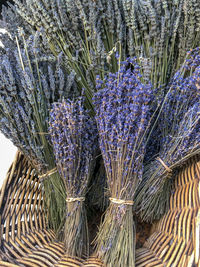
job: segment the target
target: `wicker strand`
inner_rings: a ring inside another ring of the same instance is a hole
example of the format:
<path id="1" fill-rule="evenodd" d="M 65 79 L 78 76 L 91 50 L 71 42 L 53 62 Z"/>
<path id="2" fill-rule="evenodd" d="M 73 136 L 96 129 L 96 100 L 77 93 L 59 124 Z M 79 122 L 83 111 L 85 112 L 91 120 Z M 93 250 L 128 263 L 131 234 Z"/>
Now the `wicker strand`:
<path id="1" fill-rule="evenodd" d="M 115 204 L 122 205 L 122 204 L 125 205 L 132 205 L 135 203 L 131 200 L 125 200 L 114 198 L 109 198 L 110 201 Z"/>

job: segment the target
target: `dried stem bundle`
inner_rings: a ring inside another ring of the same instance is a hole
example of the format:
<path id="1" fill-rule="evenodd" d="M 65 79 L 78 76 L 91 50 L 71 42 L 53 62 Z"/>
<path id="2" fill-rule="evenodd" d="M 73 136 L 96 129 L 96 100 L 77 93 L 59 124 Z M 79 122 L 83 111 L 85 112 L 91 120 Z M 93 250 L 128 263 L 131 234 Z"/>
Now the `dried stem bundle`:
<path id="1" fill-rule="evenodd" d="M 160 133 L 159 139 L 160 141 L 160 150 L 158 155 L 161 160 L 155 159 L 153 160 L 145 166 L 145 169 L 142 182 L 137 191 L 135 200 L 138 211 L 143 220 L 150 221 L 161 218 L 159 217 L 164 214 L 169 207 L 169 196 L 173 189 L 173 175 L 176 169 L 180 166 L 189 158 L 200 152 L 199 132 L 200 126 L 200 96 L 199 92 L 200 84 L 200 49 L 196 48 L 188 53 L 188 57 L 180 70 L 176 73 L 163 103 L 161 113 L 158 122 Z"/>
<path id="2" fill-rule="evenodd" d="M 58 63 L 40 62 L 37 59 L 39 56 L 33 46 L 28 44 L 24 41 L 23 47 L 20 47 L 18 42 L 12 45 L 15 50 L 5 50 L 1 56 L 0 77 L 0 129 L 4 135 L 8 138 L 27 156 L 44 180 L 46 206 L 49 214 L 49 224 L 54 230 L 58 229 L 65 215 L 65 194 L 63 182 L 58 173 L 51 170 L 55 168 L 55 160 L 53 156 L 52 148 L 48 138 L 48 126 L 49 110 L 51 103 L 69 94 L 73 94 L 71 88 L 74 81 L 74 74 L 66 76 Z"/>
<path id="3" fill-rule="evenodd" d="M 110 204 L 105 214 L 105 218 L 100 226 L 99 232 L 95 241 L 96 245 L 96 254 L 109 266 L 134 266 L 135 236 L 135 230 L 132 211 L 133 198 L 138 185 L 142 178 L 143 164 L 143 159 L 145 151 L 145 143 L 147 131 L 149 125 L 150 109 L 149 105 L 153 92 L 150 84 L 146 85 L 142 84 L 140 80 L 141 77 L 138 66 L 134 60 L 128 59 L 124 62 L 119 62 L 119 70 L 116 74 L 111 74 L 103 81 L 97 78 L 97 84 L 99 91 L 95 95 L 95 99 L 96 119 L 98 127 L 100 148 L 102 153 L 107 176 L 107 180 L 110 196 Z"/>
<path id="4" fill-rule="evenodd" d="M 77 256 L 88 255 L 89 251 L 88 232 L 86 214 L 84 206 L 85 196 L 87 191 L 87 187 L 90 179 L 94 161 L 93 160 L 97 146 L 97 134 L 96 125 L 83 108 L 83 100 L 82 98 L 74 102 L 69 100 L 54 104 L 50 114 L 49 130 L 53 146 L 58 170 L 63 180 L 66 192 L 66 212 L 64 232 L 64 240 L 67 254 Z"/>

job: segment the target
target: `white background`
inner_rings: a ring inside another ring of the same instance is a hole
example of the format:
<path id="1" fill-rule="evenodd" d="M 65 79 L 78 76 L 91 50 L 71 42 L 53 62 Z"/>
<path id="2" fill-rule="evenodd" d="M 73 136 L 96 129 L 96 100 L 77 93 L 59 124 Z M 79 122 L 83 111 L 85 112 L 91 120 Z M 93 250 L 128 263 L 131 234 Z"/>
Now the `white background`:
<path id="1" fill-rule="evenodd" d="M 11 141 L 4 137 L 4 136 L 1 132 L 0 135 L 0 188 L 1 188 L 4 178 L 5 180 L 6 174 L 10 166 L 14 159 L 15 155 L 17 151 L 17 148 L 13 145 Z"/>

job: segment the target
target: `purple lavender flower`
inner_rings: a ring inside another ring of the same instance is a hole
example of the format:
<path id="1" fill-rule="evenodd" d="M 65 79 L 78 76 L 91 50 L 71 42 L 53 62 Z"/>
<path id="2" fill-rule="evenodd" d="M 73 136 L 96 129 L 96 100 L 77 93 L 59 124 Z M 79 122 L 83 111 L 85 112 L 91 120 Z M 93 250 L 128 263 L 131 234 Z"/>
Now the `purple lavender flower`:
<path id="1" fill-rule="evenodd" d="M 110 73 L 103 82 L 98 76 L 97 79 L 97 88 L 103 88 L 95 94 L 94 103 L 99 134 L 99 142 L 104 161 L 107 174 L 108 182 L 111 193 L 113 189 L 112 185 L 120 176 L 121 184 L 119 187 L 123 188 L 127 180 L 129 180 L 137 184 L 142 178 L 142 174 L 143 156 L 144 156 L 146 135 L 150 116 L 150 102 L 152 99 L 152 89 L 150 84 L 143 84 L 140 79 L 141 77 L 138 66 L 136 64 L 135 60 L 127 59 L 127 61 L 121 63 L 121 67 L 117 73 Z M 117 190 L 115 197 L 132 199 L 136 188 L 136 186 L 129 186 L 129 189 L 122 193 L 121 194 L 121 189 Z"/>
<path id="2" fill-rule="evenodd" d="M 60 174 L 64 178 L 67 191 L 67 197 L 76 196 L 82 196 L 85 192 L 89 178 L 94 154 L 97 147 L 96 140 L 97 136 L 97 132 L 94 121 L 89 116 L 84 109 L 82 104 L 83 100 L 81 98 L 76 102 L 68 100 L 53 104 L 53 107 L 50 113 L 50 122 L 49 131 L 54 150 L 57 166 Z"/>

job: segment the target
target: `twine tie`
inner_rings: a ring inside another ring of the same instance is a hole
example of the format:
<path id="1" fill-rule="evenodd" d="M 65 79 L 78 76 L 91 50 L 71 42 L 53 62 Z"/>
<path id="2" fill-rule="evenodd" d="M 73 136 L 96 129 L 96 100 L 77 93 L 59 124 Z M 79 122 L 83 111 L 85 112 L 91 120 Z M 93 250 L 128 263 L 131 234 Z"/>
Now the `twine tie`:
<path id="1" fill-rule="evenodd" d="M 170 178 L 172 174 L 172 169 L 168 167 L 160 157 L 155 158 L 159 161 L 168 173 L 169 175 Z"/>
<path id="2" fill-rule="evenodd" d="M 42 180 L 43 179 L 47 177 L 52 175 L 57 172 L 57 168 L 56 167 L 50 170 L 44 174 L 38 176 L 38 178 Z"/>
<path id="3" fill-rule="evenodd" d="M 66 202 L 70 203 L 73 202 L 80 201 L 81 202 L 85 201 L 85 197 L 68 197 L 67 199 L 66 197 Z"/>
<path id="4" fill-rule="evenodd" d="M 124 200 L 116 198 L 109 198 L 110 201 L 115 204 L 122 205 L 131 205 L 131 207 L 134 203 L 134 201 L 130 200 Z"/>

